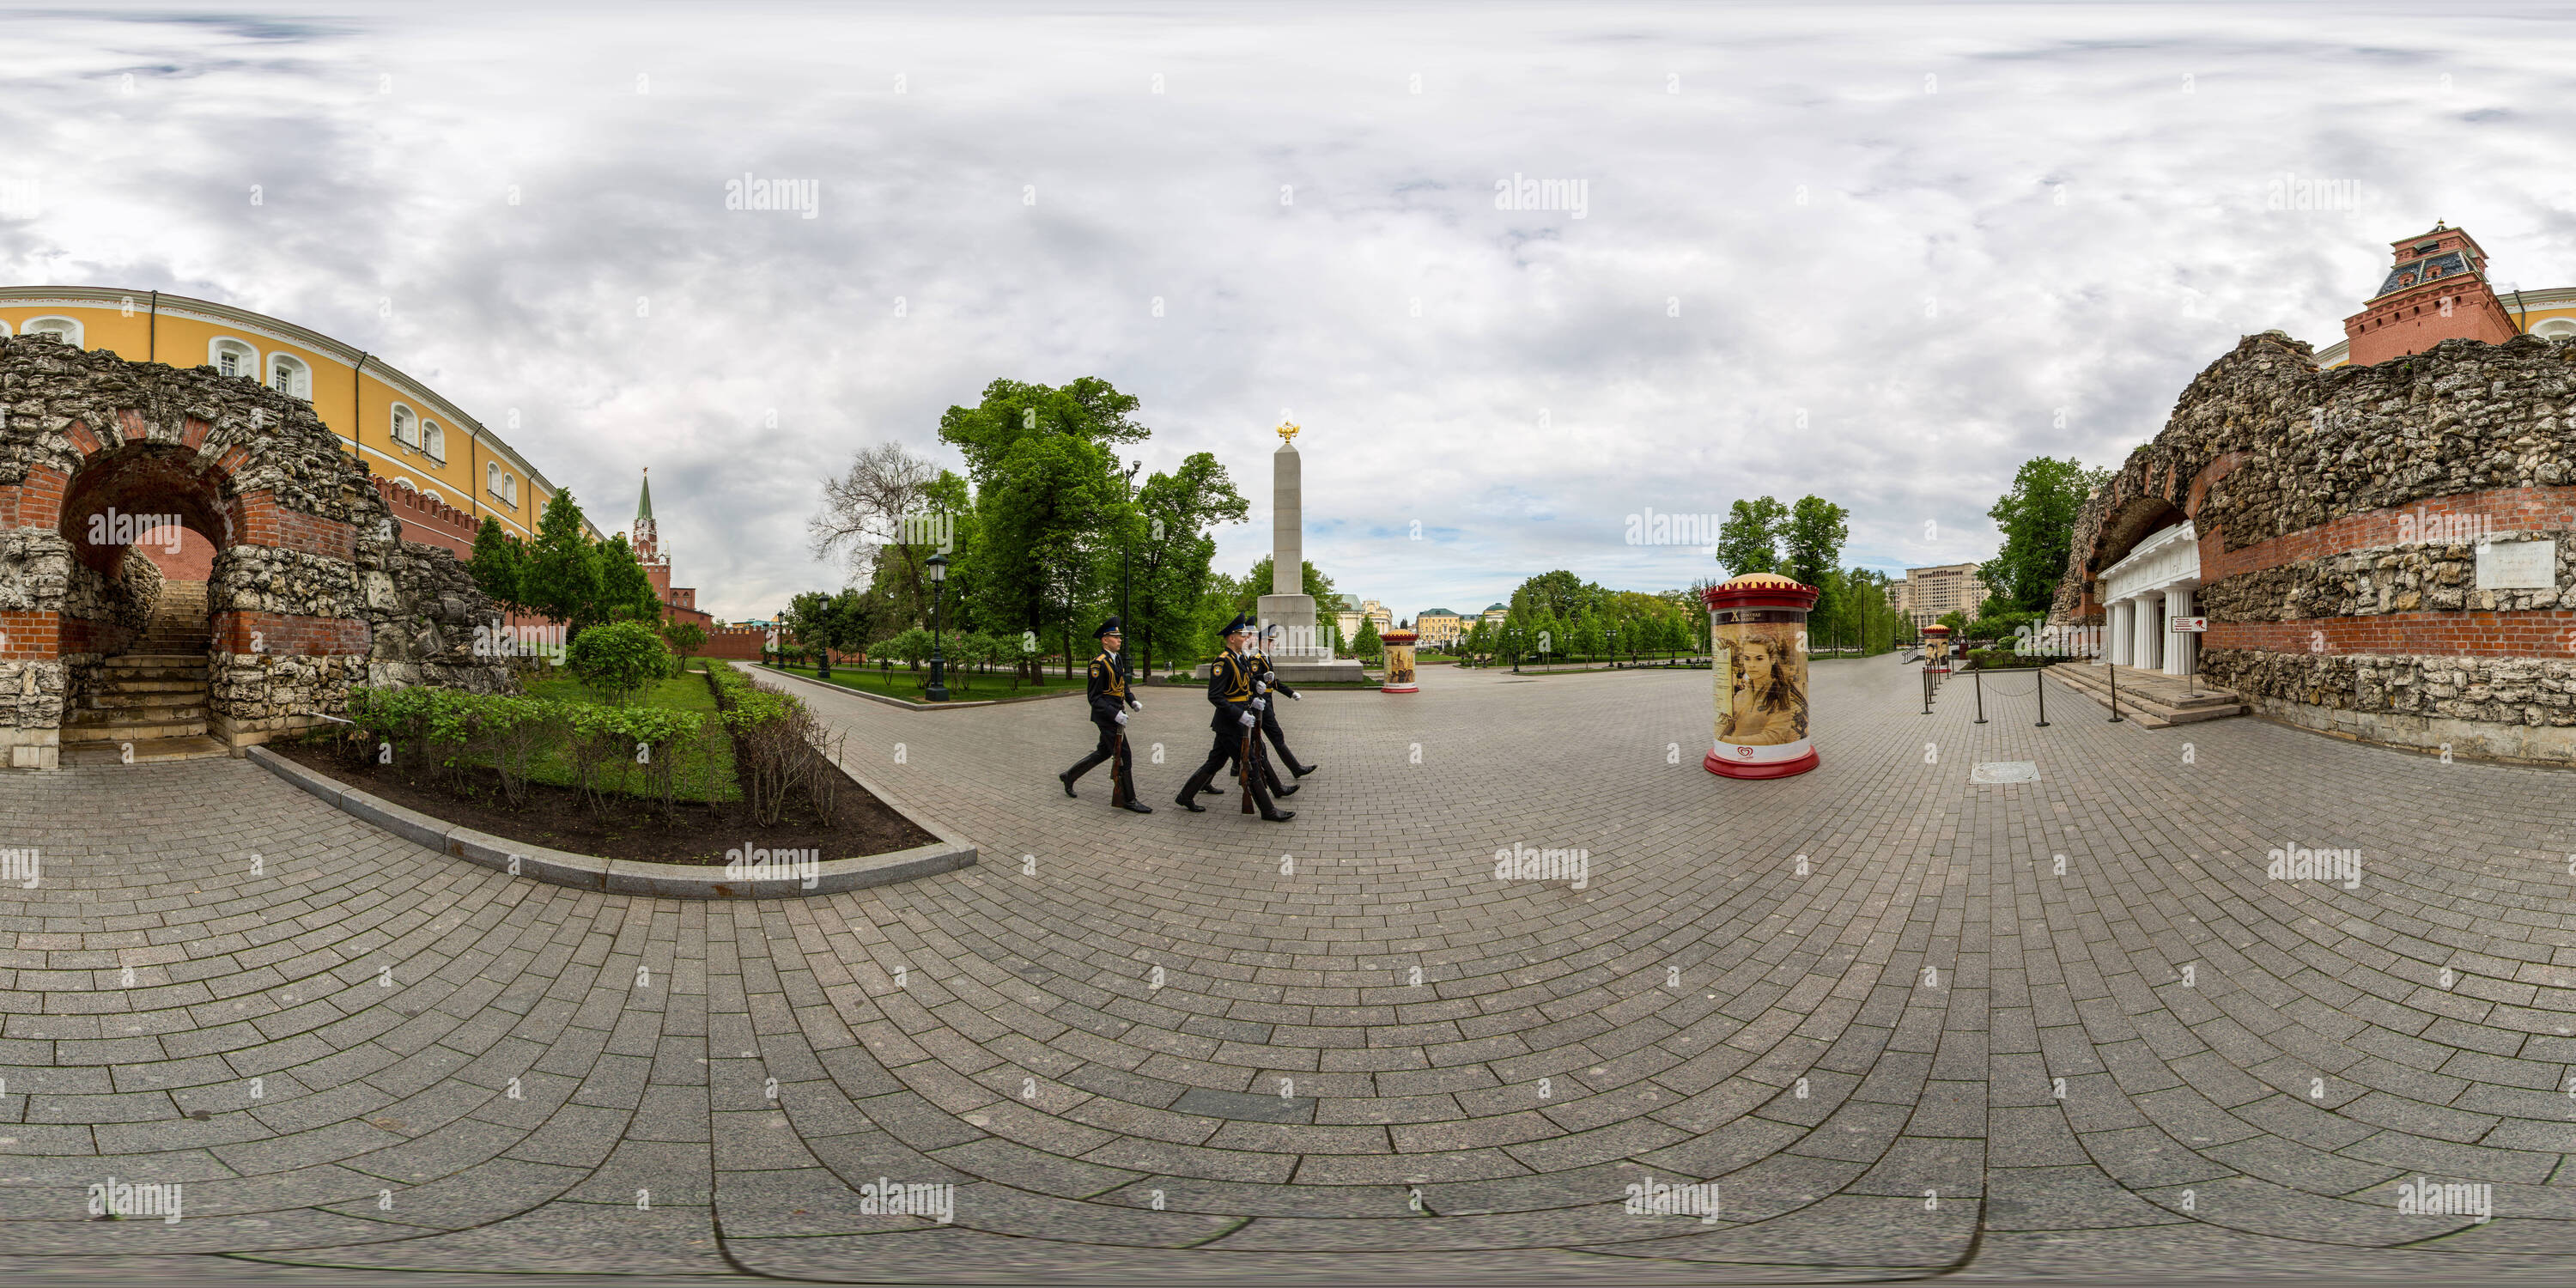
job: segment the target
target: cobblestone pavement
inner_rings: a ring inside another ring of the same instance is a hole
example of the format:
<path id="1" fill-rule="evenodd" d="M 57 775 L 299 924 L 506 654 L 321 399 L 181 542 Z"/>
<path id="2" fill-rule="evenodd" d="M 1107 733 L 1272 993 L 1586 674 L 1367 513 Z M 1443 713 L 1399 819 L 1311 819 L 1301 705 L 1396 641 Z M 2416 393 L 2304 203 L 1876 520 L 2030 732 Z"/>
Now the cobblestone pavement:
<path id="1" fill-rule="evenodd" d="M 0 894 L 0 1251 L 12 1269 L 164 1271 L 188 1253 L 229 1281 L 272 1267 L 898 1280 L 1591 1279 L 1642 1282 L 2253 1272 L 2564 1278 L 2576 1249 L 2575 774 L 2393 754 L 2252 720 L 2146 732 L 2060 690 L 2034 729 L 2028 675 L 1991 682 L 1984 726 L 1962 676 L 1921 716 L 1912 672 L 1886 658 L 1817 667 L 1818 772 L 1770 783 L 1705 774 L 1706 673 L 1513 676 L 1429 669 L 1419 696 L 1319 692 L 1285 711 L 1292 745 L 1321 764 L 1285 825 L 1169 804 L 1208 738 L 1197 693 L 1149 688 L 1134 733 L 1153 817 L 1112 813 L 1100 774 L 1067 801 L 1051 777 L 1091 744 L 1078 704 L 1058 700 L 925 714 L 822 693 L 861 772 L 983 847 L 980 866 L 894 887 L 809 900 L 715 903 L 599 896 L 507 878 L 370 830 L 239 760 L 0 776 L 0 846 L 38 848 L 43 880 Z M 184 1184 L 184 1220 L 89 1221 L 85 1188 L 107 1181 Z M 953 1183 L 953 1222 L 863 1213 L 859 1185 Z M 2268 849 L 2358 850 L 2359 884 L 2266 879 Z M 2400 1214 L 2401 1184 L 2490 1184 L 2493 1217 Z M 1716 1182 L 1714 1218 L 1623 1212 L 1627 1185 Z M 1497 880 L 1497 849 L 1583 850 L 1586 880 Z M 1972 785 L 1976 764 L 2032 761 L 2038 782 Z"/>

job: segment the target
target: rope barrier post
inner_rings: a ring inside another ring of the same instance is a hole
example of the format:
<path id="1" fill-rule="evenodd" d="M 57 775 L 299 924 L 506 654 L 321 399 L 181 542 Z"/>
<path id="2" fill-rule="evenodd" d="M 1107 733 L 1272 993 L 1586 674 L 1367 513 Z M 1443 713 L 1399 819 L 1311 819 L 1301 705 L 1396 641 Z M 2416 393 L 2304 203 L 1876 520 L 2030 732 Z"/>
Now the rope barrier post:
<path id="1" fill-rule="evenodd" d="M 2050 722 L 2046 721 L 2045 704 L 2045 668 L 2043 667 L 2035 678 L 2035 687 L 2038 699 L 2039 718 L 2035 727 L 2048 727 Z"/>
<path id="2" fill-rule="evenodd" d="M 2123 718 L 2118 714 L 2117 701 L 2116 674 L 2116 664 L 2106 664 L 2110 687 L 2110 700 L 2111 714 L 2108 722 L 2121 722 Z"/>
<path id="3" fill-rule="evenodd" d="M 1983 714 L 1982 699 L 1982 668 L 1972 670 L 1972 677 L 1975 688 L 1977 716 L 1973 723 L 1988 723 Z"/>
<path id="4" fill-rule="evenodd" d="M 1923 690 L 1923 710 L 1922 714 L 1927 716 L 1931 714 L 1932 676 L 1928 666 L 1921 672 L 1921 678 Z"/>

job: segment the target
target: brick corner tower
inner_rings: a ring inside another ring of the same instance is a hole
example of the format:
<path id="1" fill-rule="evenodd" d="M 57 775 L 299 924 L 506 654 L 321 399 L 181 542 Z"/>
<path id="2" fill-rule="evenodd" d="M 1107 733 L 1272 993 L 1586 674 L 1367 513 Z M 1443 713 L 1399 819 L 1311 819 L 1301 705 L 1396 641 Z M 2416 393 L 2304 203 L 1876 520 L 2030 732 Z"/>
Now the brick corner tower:
<path id="1" fill-rule="evenodd" d="M 2487 280 L 2485 252 L 2465 231 L 2438 222 L 2431 231 L 2392 242 L 2393 260 L 2388 274 L 2363 311 L 2345 320 L 2350 366 L 2365 366 L 2428 350 L 2443 340 L 2460 337 L 2500 344 L 2521 332 Z"/>

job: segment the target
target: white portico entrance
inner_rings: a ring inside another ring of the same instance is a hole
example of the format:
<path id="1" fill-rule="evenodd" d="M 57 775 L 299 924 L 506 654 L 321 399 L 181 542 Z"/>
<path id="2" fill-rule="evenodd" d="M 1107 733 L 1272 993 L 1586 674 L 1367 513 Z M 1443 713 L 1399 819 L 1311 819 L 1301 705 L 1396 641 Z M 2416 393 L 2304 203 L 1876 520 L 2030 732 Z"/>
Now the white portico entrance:
<path id="1" fill-rule="evenodd" d="M 2115 665 L 2154 670 L 2177 677 L 2191 674 L 2196 656 L 2197 635 L 2167 628 L 2173 618 L 2195 615 L 2193 596 L 2201 583 L 2196 532 L 2188 521 L 2152 533 L 2098 577 L 2099 598 L 2105 606 L 2106 660 Z"/>

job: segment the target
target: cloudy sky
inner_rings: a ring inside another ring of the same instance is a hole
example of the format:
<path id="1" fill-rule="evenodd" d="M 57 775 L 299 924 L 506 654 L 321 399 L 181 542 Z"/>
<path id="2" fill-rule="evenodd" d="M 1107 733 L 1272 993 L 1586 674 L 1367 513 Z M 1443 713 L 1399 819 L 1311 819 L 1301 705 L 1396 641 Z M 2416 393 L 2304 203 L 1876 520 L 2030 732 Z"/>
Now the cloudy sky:
<path id="1" fill-rule="evenodd" d="M 1285 414 L 1303 425 L 1308 553 L 1339 585 L 1396 609 L 1477 608 L 1550 567 L 1625 589 L 1680 587 L 1714 567 L 1703 549 L 1626 545 L 1628 515 L 1721 512 L 1739 496 L 1822 494 L 1853 511 L 1847 562 L 1891 569 L 1990 556 L 1988 505 L 2033 454 L 2112 464 L 2157 428 L 2187 379 L 2245 334 L 2278 327 L 2322 347 L 2378 279 L 2390 242 L 2445 218 L 2477 235 L 2501 280 L 2576 285 L 2576 35 L 2548 6 L 1754 6 L 1601 4 L 442 5 L 10 10 L 0 78 L 0 178 L 37 184 L 34 217 L 0 221 L 0 281 L 157 289 L 240 304 L 377 351 L 493 426 L 520 409 L 514 443 L 607 523 L 623 522 L 646 464 L 679 580 L 720 616 L 766 615 L 792 592 L 838 581 L 804 543 L 820 482 L 861 446 L 892 439 L 953 464 L 936 419 L 998 377 L 1052 383 L 1095 374 L 1142 399 L 1148 470 L 1213 450 L 1254 502 L 1253 521 L 1220 535 L 1221 565 L 1237 572 L 1268 551 L 1270 429 Z M 810 181 L 815 213 L 726 210 L 727 180 Z M 1580 180 L 1580 209 L 1498 209 L 1498 180 Z M 2274 209 L 2278 185 L 2327 179 L 2348 209 Z"/>

